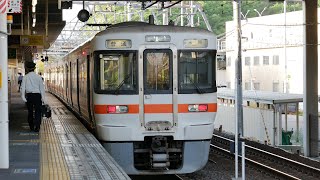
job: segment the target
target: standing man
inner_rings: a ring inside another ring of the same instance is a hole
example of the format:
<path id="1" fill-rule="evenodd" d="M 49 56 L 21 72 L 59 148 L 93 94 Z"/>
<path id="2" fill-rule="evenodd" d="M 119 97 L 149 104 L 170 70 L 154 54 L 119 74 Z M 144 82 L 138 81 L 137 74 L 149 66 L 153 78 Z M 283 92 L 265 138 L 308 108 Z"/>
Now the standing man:
<path id="1" fill-rule="evenodd" d="M 23 78 L 22 73 L 19 72 L 18 75 L 19 73 L 18 82 L 19 87 L 18 92 L 20 92 L 21 88 L 22 80 Z"/>
<path id="2" fill-rule="evenodd" d="M 26 62 L 26 67 L 29 73 L 25 75 L 22 81 L 21 90 L 21 95 L 24 102 L 27 102 L 28 114 L 28 121 L 30 128 L 31 131 L 39 132 L 40 128 L 41 120 L 41 110 L 42 102 L 45 102 L 45 94 L 44 85 L 41 76 L 37 75 L 34 71 L 35 67 L 36 64 L 32 62 Z M 33 116 L 33 109 L 35 109 L 35 116 Z"/>

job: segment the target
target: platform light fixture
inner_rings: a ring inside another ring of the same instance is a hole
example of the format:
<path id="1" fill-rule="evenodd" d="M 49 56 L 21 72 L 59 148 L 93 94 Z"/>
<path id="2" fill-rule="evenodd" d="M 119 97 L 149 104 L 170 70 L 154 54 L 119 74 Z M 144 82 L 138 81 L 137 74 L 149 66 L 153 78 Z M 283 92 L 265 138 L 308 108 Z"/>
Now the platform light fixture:
<path id="1" fill-rule="evenodd" d="M 90 13 L 86 10 L 84 6 L 85 6 L 85 1 L 83 1 L 83 9 L 79 11 L 78 16 L 77 14 L 78 19 L 82 22 L 86 22 L 89 18 L 90 17 Z"/>

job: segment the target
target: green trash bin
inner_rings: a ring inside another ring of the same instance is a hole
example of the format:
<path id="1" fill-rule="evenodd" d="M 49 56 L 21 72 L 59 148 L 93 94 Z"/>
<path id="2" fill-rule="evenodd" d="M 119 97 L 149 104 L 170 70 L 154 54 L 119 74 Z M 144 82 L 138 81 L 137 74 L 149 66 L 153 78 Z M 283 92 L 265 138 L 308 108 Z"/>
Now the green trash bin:
<path id="1" fill-rule="evenodd" d="M 293 133 L 293 131 L 286 131 L 282 130 L 282 145 L 292 145 L 292 143 L 290 141 L 291 137 Z"/>

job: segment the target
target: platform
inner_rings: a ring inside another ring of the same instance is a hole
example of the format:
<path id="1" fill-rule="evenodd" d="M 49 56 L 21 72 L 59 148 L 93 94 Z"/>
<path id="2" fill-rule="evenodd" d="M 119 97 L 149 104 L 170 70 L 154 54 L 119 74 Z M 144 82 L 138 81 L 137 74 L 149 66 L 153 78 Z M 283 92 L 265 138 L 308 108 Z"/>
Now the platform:
<path id="1" fill-rule="evenodd" d="M 129 177 L 113 159 L 102 146 L 99 142 L 77 119 L 60 101 L 50 94 L 47 93 L 47 100 L 52 110 L 52 118 L 48 119 L 44 117 L 42 122 L 40 132 L 38 133 L 30 131 L 27 121 L 27 109 L 25 104 L 22 100 L 19 93 L 11 93 L 11 104 L 9 122 L 9 156 L 10 165 L 9 169 L 0 169 L 0 179 L 13 180 L 35 180 L 39 179 L 44 180 L 60 180 L 84 179 L 88 180 L 95 179 L 114 179 L 119 180 L 126 179 L 130 179 Z"/>

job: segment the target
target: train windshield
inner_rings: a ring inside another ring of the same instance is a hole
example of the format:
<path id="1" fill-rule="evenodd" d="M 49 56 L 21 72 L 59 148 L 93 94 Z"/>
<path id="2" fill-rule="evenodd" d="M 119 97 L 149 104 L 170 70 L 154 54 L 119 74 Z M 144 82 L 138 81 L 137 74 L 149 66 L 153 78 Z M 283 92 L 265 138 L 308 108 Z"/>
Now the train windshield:
<path id="1" fill-rule="evenodd" d="M 99 51 L 95 53 L 95 90 L 97 93 L 114 94 L 137 94 L 137 67 L 136 52 L 106 51 Z"/>
<path id="2" fill-rule="evenodd" d="M 216 92 L 215 77 L 215 51 L 207 51 L 195 50 L 193 51 L 179 51 L 178 62 L 179 62 L 178 67 L 179 75 L 178 79 L 179 83 L 179 94 L 203 93 L 207 93 Z"/>

